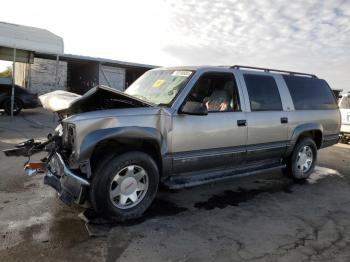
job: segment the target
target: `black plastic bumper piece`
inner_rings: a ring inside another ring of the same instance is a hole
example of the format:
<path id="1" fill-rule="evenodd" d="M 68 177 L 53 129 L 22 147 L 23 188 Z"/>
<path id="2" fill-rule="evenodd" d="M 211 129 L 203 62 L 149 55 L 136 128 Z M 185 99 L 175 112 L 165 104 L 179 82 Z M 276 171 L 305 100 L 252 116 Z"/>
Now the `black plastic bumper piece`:
<path id="1" fill-rule="evenodd" d="M 59 197 L 59 199 L 65 203 L 66 205 L 71 206 L 72 204 L 75 200 L 71 192 L 68 191 L 67 188 L 62 185 L 61 180 L 60 178 L 56 176 L 51 174 L 47 174 L 44 178 L 44 184 L 48 185 L 55 189 L 58 193 Z"/>
<path id="2" fill-rule="evenodd" d="M 45 175 L 44 180 L 44 184 L 51 186 L 53 188 L 59 193 L 61 192 L 61 186 L 60 179 L 54 175 Z"/>
<path id="3" fill-rule="evenodd" d="M 33 138 L 23 142 L 17 145 L 13 148 L 2 150 L 6 156 L 10 157 L 11 156 L 25 156 L 25 157 L 33 155 L 40 152 L 44 150 L 45 146 L 51 142 L 51 140 L 48 140 L 44 142 L 35 142 Z"/>

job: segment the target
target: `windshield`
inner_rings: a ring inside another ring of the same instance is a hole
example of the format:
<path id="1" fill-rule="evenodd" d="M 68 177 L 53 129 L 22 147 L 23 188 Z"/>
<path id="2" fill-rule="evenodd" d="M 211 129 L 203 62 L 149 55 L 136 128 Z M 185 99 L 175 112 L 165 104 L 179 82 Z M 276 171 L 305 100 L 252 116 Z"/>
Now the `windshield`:
<path id="1" fill-rule="evenodd" d="M 125 93 L 136 97 L 142 100 L 158 105 L 169 105 L 180 91 L 185 85 L 189 79 L 193 72 L 185 70 L 150 70 L 143 75 L 138 79 L 129 87 L 127 89 Z"/>
<path id="2" fill-rule="evenodd" d="M 341 100 L 339 107 L 342 109 L 350 109 L 350 97 L 348 96 L 344 96 Z"/>

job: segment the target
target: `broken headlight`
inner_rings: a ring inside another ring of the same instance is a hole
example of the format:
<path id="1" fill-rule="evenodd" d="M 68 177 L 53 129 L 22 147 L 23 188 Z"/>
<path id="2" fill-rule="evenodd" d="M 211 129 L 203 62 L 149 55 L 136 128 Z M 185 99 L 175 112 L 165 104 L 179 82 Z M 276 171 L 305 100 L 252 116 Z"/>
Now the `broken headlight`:
<path id="1" fill-rule="evenodd" d="M 50 170 L 54 175 L 58 176 L 62 176 L 62 175 L 64 172 L 64 168 L 60 160 L 56 154 L 54 154 L 50 160 L 48 164 Z"/>

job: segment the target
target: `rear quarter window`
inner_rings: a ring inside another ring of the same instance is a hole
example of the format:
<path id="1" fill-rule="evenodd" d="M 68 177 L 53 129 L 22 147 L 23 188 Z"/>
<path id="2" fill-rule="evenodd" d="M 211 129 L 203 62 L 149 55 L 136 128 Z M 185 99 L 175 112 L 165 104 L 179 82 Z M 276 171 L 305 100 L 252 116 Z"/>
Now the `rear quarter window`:
<path id="1" fill-rule="evenodd" d="M 0 85 L 0 92 L 7 92 L 11 90 L 11 86 L 7 85 Z"/>
<path id="2" fill-rule="evenodd" d="M 283 77 L 286 83 L 290 93 L 296 110 L 309 110 L 332 109 L 336 109 L 337 107 L 336 101 L 334 96 L 330 88 L 325 80 L 315 78 L 296 76 L 292 76 L 284 75 Z"/>

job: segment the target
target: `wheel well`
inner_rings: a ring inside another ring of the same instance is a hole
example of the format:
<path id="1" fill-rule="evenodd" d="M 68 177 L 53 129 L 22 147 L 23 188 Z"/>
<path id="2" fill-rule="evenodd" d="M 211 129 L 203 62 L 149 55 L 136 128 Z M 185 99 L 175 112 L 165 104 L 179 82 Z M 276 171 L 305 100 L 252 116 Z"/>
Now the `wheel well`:
<path id="1" fill-rule="evenodd" d="M 319 130 L 309 130 L 311 131 L 306 131 L 300 134 L 297 142 L 301 139 L 307 137 L 312 138 L 314 140 L 318 150 L 319 149 L 320 149 L 322 145 L 322 132 Z"/>
<path id="2" fill-rule="evenodd" d="M 99 162 L 104 161 L 107 157 L 111 157 L 117 154 L 121 154 L 130 151 L 138 151 L 146 153 L 152 157 L 156 163 L 158 167 L 160 174 L 162 170 L 162 159 L 160 151 L 158 144 L 151 140 L 141 139 L 123 139 L 122 141 L 117 139 L 109 139 L 100 142 L 96 145 L 92 154 L 90 158 L 90 164 L 93 173 Z"/>

